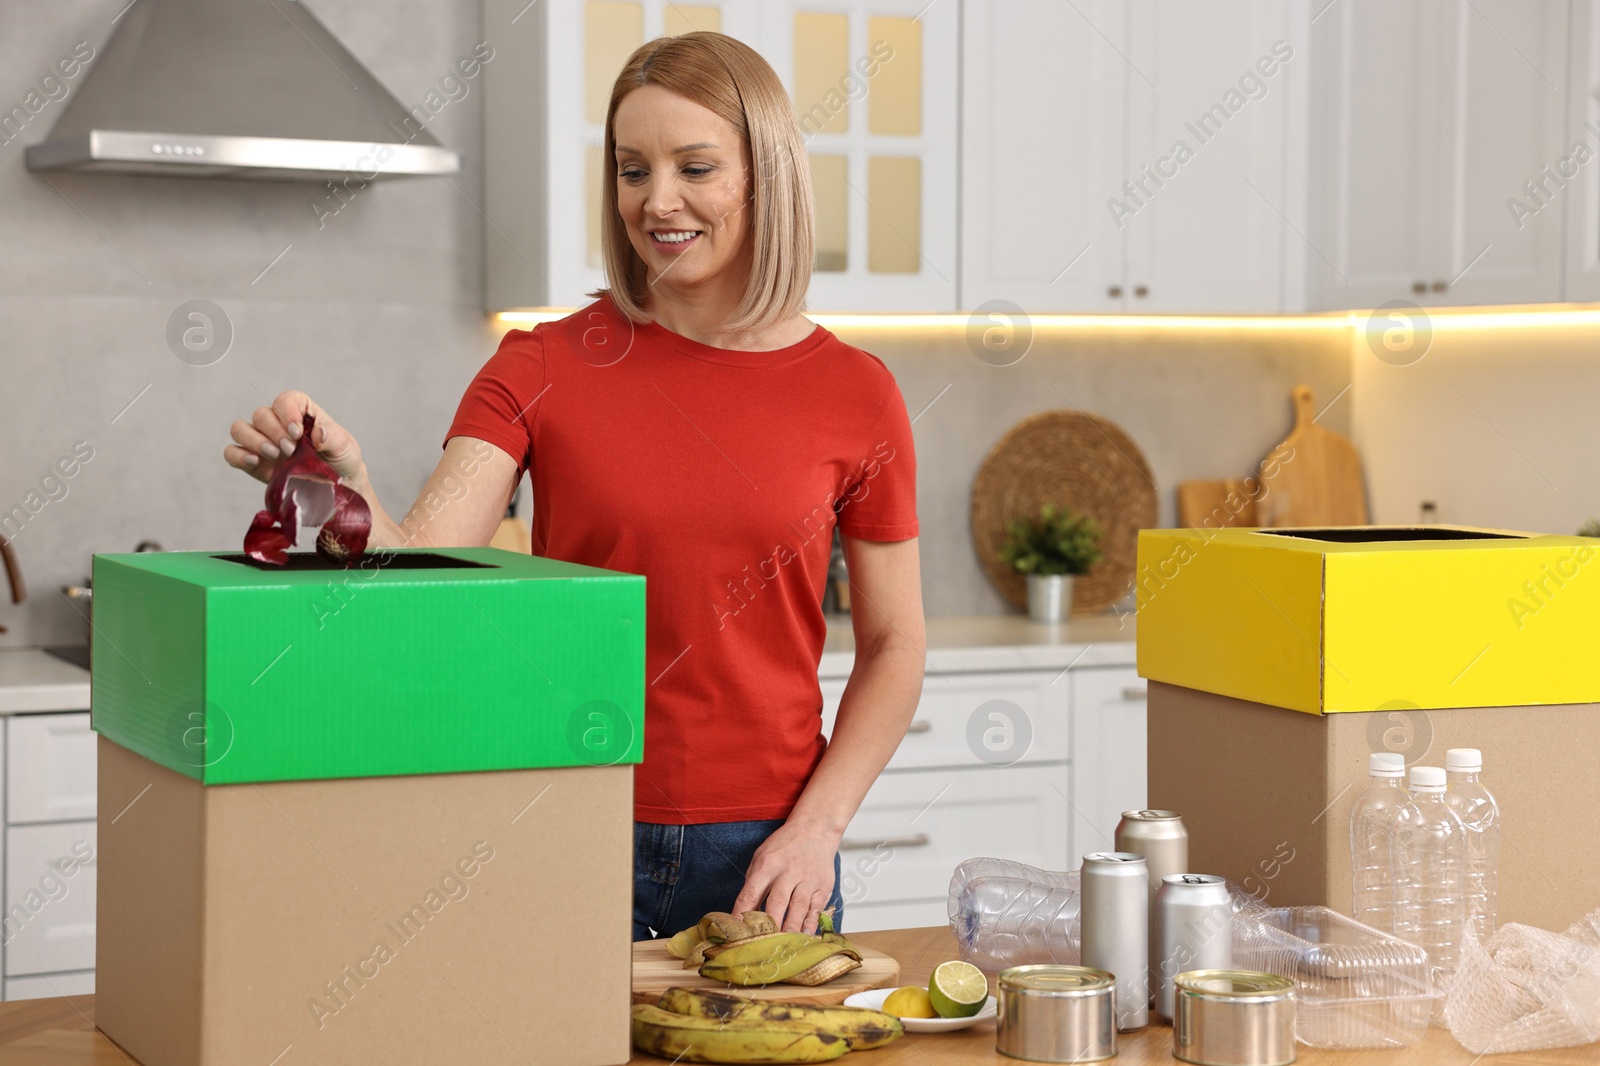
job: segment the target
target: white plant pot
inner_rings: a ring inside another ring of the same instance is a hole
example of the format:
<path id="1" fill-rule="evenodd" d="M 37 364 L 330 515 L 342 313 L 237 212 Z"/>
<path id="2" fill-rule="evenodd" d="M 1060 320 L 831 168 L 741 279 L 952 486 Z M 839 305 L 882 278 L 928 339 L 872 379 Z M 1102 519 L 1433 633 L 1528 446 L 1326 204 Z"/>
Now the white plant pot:
<path id="1" fill-rule="evenodd" d="M 1027 575 L 1027 595 L 1030 620 L 1043 623 L 1058 623 L 1064 620 L 1070 611 L 1073 591 L 1073 575 L 1031 575 Z"/>

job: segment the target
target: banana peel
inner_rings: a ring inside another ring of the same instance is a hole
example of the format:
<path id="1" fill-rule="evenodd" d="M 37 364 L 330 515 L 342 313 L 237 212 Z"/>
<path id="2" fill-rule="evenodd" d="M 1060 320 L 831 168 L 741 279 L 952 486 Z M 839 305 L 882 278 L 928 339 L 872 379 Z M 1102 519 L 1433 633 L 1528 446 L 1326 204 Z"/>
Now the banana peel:
<path id="1" fill-rule="evenodd" d="M 759 1020 L 765 1022 L 802 1022 L 813 1025 L 819 1030 L 843 1036 L 851 1050 L 869 1050 L 884 1046 L 903 1035 L 904 1029 L 900 1019 L 879 1011 L 828 1004 L 809 1004 L 772 1000 L 758 1000 L 716 991 L 674 987 L 666 990 L 658 999 L 657 1006 L 664 1010 L 716 1022 Z"/>
<path id="2" fill-rule="evenodd" d="M 812 986 L 827 982 L 860 966 L 862 962 L 861 953 L 851 945 L 843 945 L 801 933 L 789 932 L 750 937 L 737 942 L 711 946 L 705 950 L 705 961 L 698 971 L 704 977 L 731 985 L 754 987 L 783 982 Z"/>

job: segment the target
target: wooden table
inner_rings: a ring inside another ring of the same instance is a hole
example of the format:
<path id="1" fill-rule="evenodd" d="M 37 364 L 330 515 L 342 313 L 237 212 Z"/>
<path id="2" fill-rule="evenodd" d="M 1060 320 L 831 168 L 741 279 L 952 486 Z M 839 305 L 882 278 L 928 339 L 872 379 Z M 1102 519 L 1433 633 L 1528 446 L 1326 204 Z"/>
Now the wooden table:
<path id="1" fill-rule="evenodd" d="M 127 1066 L 132 1061 L 93 1027 L 94 999 L 93 995 L 0 1003 L 0 1066 Z M 987 1020 L 967 1030 L 946 1034 L 911 1034 L 881 1050 L 851 1054 L 844 1060 L 864 1066 L 947 1066 L 994 1063 L 1015 1066 L 1018 1062 L 995 1052 L 995 1023 Z M 1326 1051 L 1300 1046 L 1298 1062 L 1304 1066 L 1418 1066 L 1422 1065 L 1469 1066 L 1479 1060 L 1442 1029 L 1431 1028 L 1420 1045 L 1396 1051 Z M 946 927 L 855 934 L 861 943 L 894 956 L 900 963 L 904 983 L 924 983 L 937 963 L 957 956 L 954 939 Z M 1158 1023 L 1137 1032 L 1119 1035 L 1118 1066 L 1171 1065 L 1171 1028 Z M 1487 1059 L 1484 1066 L 1593 1066 L 1600 1061 L 1600 1043 L 1584 1047 L 1502 1055 Z M 646 1066 L 665 1060 L 637 1053 L 629 1062 Z M 531 1059 L 519 1060 L 508 1052 L 503 1066 L 519 1066 L 538 1057 L 530 1048 Z M 540 1062 L 537 1066 L 561 1066 Z"/>

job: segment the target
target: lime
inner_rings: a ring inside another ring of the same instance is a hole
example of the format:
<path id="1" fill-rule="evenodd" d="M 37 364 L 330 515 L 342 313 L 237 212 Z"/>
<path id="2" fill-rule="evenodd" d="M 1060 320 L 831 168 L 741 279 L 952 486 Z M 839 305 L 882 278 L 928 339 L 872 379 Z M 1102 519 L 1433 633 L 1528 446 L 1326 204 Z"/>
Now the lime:
<path id="1" fill-rule="evenodd" d="M 976 966 L 962 960 L 951 960 L 939 964 L 931 974 L 927 996 L 938 1016 L 946 1018 L 961 1018 L 973 1016 L 986 1004 L 988 993 L 988 981 Z"/>
<path id="2" fill-rule="evenodd" d="M 913 986 L 906 986 L 896 990 L 886 998 L 881 1008 L 883 1012 L 899 1018 L 934 1018 L 938 1016 L 931 1003 L 929 992 L 925 989 Z"/>

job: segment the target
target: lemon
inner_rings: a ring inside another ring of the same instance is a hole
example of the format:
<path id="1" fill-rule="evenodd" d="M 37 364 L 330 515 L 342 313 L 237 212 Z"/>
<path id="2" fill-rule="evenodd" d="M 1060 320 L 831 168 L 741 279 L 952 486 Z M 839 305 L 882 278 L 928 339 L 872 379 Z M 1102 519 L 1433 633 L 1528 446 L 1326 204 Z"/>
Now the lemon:
<path id="1" fill-rule="evenodd" d="M 951 960 L 939 964 L 931 975 L 928 991 L 928 998 L 937 1015 L 944 1018 L 965 1018 L 976 1014 L 985 1005 L 988 995 L 988 983 L 986 977 L 976 966 L 962 960 Z"/>
<path id="2" fill-rule="evenodd" d="M 929 990 L 913 986 L 907 986 L 898 989 L 886 997 L 881 1009 L 885 1013 L 901 1018 L 933 1018 L 939 1017 L 930 1001 Z"/>

